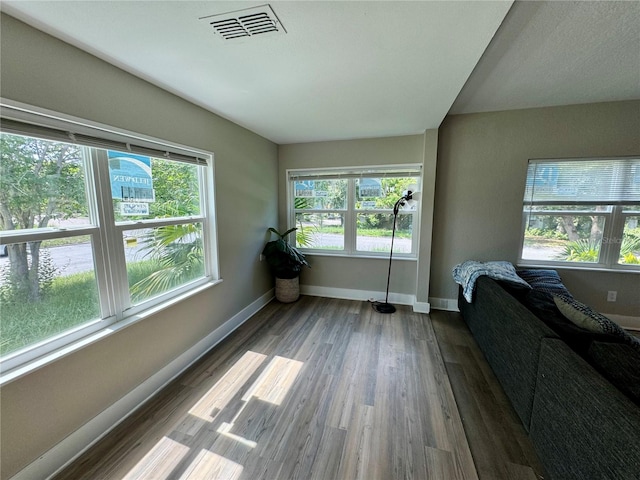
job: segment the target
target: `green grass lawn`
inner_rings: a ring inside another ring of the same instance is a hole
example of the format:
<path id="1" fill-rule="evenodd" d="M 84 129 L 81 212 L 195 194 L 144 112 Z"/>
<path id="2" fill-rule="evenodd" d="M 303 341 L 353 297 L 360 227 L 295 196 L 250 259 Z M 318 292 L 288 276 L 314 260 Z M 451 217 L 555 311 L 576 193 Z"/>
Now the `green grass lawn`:
<path id="1" fill-rule="evenodd" d="M 99 299 L 93 271 L 54 278 L 50 288 L 39 302 L 5 302 L 0 305 L 0 355 L 14 351 L 93 320 L 100 318 Z M 143 261 L 129 264 L 129 284 L 132 285 L 159 268 L 153 261 Z"/>
<path id="2" fill-rule="evenodd" d="M 392 233 L 392 229 L 370 229 L 358 228 L 357 232 L 358 236 L 377 237 L 391 237 Z M 335 227 L 329 226 L 324 226 L 322 227 L 312 227 L 314 232 L 330 234 L 337 234 L 344 235 L 344 227 L 336 226 Z M 396 229 L 396 233 L 395 234 L 396 238 L 411 238 L 411 232 Z"/>

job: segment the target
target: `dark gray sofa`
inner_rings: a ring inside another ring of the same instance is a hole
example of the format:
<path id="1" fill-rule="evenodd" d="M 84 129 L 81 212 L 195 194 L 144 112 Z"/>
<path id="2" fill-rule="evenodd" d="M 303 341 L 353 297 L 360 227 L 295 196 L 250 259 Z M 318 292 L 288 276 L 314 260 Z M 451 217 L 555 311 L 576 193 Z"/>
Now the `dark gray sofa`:
<path id="1" fill-rule="evenodd" d="M 561 336 L 518 300 L 517 295 L 488 277 L 482 276 L 476 282 L 473 303 L 467 303 L 460 293 L 459 307 L 463 317 L 528 433 L 544 467 L 551 478 L 556 480 L 615 479 L 640 479 L 640 408 L 637 398 L 628 395 L 635 390 L 621 391 L 593 365 L 593 359 L 612 358 L 617 366 L 616 355 L 629 350 L 627 345 L 610 343 L 596 337 L 578 353 Z M 629 371 L 632 378 L 640 369 L 634 362 Z"/>

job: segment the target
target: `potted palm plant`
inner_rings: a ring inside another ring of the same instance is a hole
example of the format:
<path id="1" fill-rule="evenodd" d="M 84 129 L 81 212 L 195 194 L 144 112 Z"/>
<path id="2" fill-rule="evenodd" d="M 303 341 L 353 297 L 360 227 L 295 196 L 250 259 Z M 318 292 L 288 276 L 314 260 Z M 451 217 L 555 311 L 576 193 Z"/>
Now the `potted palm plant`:
<path id="1" fill-rule="evenodd" d="M 293 246 L 287 241 L 287 236 L 298 229 L 295 227 L 281 233 L 272 227 L 267 230 L 278 237 L 274 240 L 269 241 L 265 246 L 262 253 L 266 260 L 270 270 L 276 279 L 275 295 L 278 300 L 284 303 L 288 303 L 296 301 L 299 297 L 299 276 L 303 266 L 310 267 L 303 253 Z"/>

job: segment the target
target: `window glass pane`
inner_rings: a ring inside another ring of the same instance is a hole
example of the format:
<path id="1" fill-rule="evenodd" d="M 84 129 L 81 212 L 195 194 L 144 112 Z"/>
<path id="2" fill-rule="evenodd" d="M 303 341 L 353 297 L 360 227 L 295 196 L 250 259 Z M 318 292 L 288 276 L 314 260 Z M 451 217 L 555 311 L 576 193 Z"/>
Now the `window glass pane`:
<path id="1" fill-rule="evenodd" d="M 332 212 L 334 213 L 316 213 L 312 214 L 306 213 L 296 213 L 296 225 L 298 229 L 296 237 L 296 244 L 299 244 L 299 236 L 301 231 L 305 235 L 306 241 L 304 245 L 300 245 L 308 248 L 332 250 L 344 250 L 344 216 L 340 213 Z"/>
<path id="2" fill-rule="evenodd" d="M 627 205 L 622 207 L 624 213 L 636 213 L 636 212 L 640 213 L 640 205 Z"/>
<path id="3" fill-rule="evenodd" d="M 540 214 L 538 215 L 529 215 L 525 232 L 522 258 L 528 260 L 540 260 L 574 262 L 586 262 L 597 263 L 599 259 L 606 217 L 593 215 L 552 215 Z"/>
<path id="4" fill-rule="evenodd" d="M 84 149 L 74 145 L 8 134 L 0 134 L 0 202 L 3 214 L 0 214 L 0 229 L 4 231 L 51 227 L 69 227 L 89 224 L 85 180 Z"/>
<path id="5" fill-rule="evenodd" d="M 347 180 L 315 180 L 293 181 L 295 194 L 294 207 L 297 210 L 309 209 L 324 210 L 343 210 L 346 208 L 347 186 Z"/>
<path id="6" fill-rule="evenodd" d="M 0 245 L 0 307 L 2 315 L 2 338 L 0 342 L 0 354 L 6 354 L 100 317 L 99 304 L 94 268 L 92 245 L 89 237 L 83 236 L 5 245 Z M 18 230 L 27 231 L 50 227 L 65 228 L 90 224 L 85 178 L 85 149 L 70 144 L 3 133 L 0 138 L 0 230 L 6 232 Z"/>
<path id="7" fill-rule="evenodd" d="M 629 216 L 626 218 L 620 252 L 619 263 L 624 264 L 630 264 L 635 265 L 640 264 L 640 215 L 636 216 Z"/>
<path id="8" fill-rule="evenodd" d="M 360 251 L 371 252 L 390 252 L 393 223 L 393 214 L 358 214 L 356 249 Z M 407 214 L 399 214 L 397 219 L 394 243 L 394 253 L 411 253 L 412 241 L 412 229 L 413 215 Z"/>
<path id="9" fill-rule="evenodd" d="M 409 187 L 413 185 L 415 190 L 417 183 L 417 177 L 389 177 L 387 178 L 362 178 L 356 179 L 356 209 L 362 210 L 379 209 L 385 209 L 392 210 L 395 203 L 405 194 Z"/>
<path id="10" fill-rule="evenodd" d="M 525 209 L 526 211 L 537 212 L 551 212 L 560 211 L 581 212 L 585 213 L 594 212 L 606 212 L 608 213 L 612 211 L 612 206 L 608 205 L 563 205 L 559 206 L 553 205 L 554 206 L 546 205 L 537 205 L 533 206 L 526 206 Z"/>
<path id="11" fill-rule="evenodd" d="M 99 299 L 95 274 L 91 240 L 86 236 L 0 246 L 0 299 L 0 307 L 2 315 L 2 335 L 0 343 L 0 354 L 4 355 L 100 317 Z"/>
<path id="12" fill-rule="evenodd" d="M 200 215 L 200 202 L 198 172 L 199 166 L 184 163 L 113 151 L 108 151 L 111 188 L 116 221 L 126 221 L 146 219 Z"/>
<path id="13" fill-rule="evenodd" d="M 128 280 L 133 303 L 137 303 L 173 289 L 204 276 L 205 272 L 202 236 L 202 223 L 197 222 L 144 229 L 131 230 L 123 232 Z"/>

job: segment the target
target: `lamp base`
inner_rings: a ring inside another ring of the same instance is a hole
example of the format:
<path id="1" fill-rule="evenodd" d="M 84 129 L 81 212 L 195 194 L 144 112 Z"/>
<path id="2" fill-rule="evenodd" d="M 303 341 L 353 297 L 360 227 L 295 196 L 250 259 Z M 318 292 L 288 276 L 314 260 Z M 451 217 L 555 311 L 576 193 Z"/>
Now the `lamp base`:
<path id="1" fill-rule="evenodd" d="M 396 310 L 395 306 L 389 303 L 383 302 L 373 302 L 372 304 L 372 308 L 379 313 L 388 314 L 394 313 Z"/>

